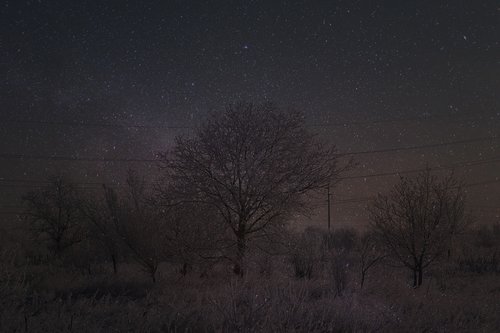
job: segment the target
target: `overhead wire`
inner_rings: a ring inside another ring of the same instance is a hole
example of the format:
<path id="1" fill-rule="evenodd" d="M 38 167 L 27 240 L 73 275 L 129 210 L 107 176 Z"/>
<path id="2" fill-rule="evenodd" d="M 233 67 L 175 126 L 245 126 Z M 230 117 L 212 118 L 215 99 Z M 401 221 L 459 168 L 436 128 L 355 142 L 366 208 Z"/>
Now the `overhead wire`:
<path id="1" fill-rule="evenodd" d="M 0 155 L 0 159 L 29 160 L 40 160 L 63 161 L 99 162 L 143 162 L 152 163 L 160 161 L 156 158 L 115 158 L 93 157 L 84 157 L 70 156 L 54 155 L 32 154 L 25 154 L 2 152 Z M 433 148 L 452 145 L 467 144 L 478 142 L 492 141 L 499 138 L 496 136 L 487 136 L 478 138 L 437 143 L 422 145 L 418 145 L 371 150 L 348 152 L 338 153 L 338 156 L 349 156 L 365 154 L 375 154 L 391 152 L 413 150 Z"/>
<path id="2" fill-rule="evenodd" d="M 482 159 L 458 162 L 450 165 L 425 168 L 420 168 L 394 171 L 392 172 L 376 173 L 360 175 L 339 177 L 339 180 L 361 179 L 378 177 L 395 176 L 403 174 L 423 172 L 421 171 L 430 170 L 430 171 L 447 170 L 458 168 L 470 167 L 480 165 L 499 163 L 500 162 L 500 158 L 496 157 L 497 158 Z M 0 187 L 39 187 L 43 185 L 49 185 L 51 181 L 45 180 L 32 180 L 16 179 L 0 178 Z M 102 187 L 103 185 L 112 186 L 124 186 L 118 182 L 119 183 L 112 184 L 101 182 L 71 182 L 72 185 L 93 189 Z"/>
<path id="3" fill-rule="evenodd" d="M 37 160 L 84 162 L 143 162 L 152 163 L 159 161 L 155 158 L 109 158 L 48 155 L 26 154 L 0 153 L 0 159 Z M 157 126 L 98 123 L 74 122 L 52 121 L 2 119 L 0 122 L 9 123 L 45 125 L 56 125 L 113 128 L 132 128 L 145 129 L 156 128 L 179 129 L 190 129 L 194 126 L 155 125 Z M 347 156 L 370 154 L 375 154 L 410 150 L 427 149 L 446 146 L 491 141 L 499 138 L 496 136 L 487 136 L 478 138 L 437 143 L 380 149 L 349 152 L 340 153 L 340 155 Z M 308 125 L 311 127 L 343 127 L 357 125 L 362 125 L 411 121 L 423 121 L 437 119 L 446 119 L 447 116 L 432 116 L 430 117 L 398 118 L 381 120 L 350 122 L 329 123 Z M 17 180 L 0 179 L 0 187 L 39 187 L 50 183 L 46 181 L 39 181 Z M 341 177 L 341 180 L 380 177 L 419 172 L 426 169 L 422 169 L 400 170 L 400 171 Z M 479 160 L 462 163 L 458 163 L 453 166 L 440 166 L 428 169 L 435 170 L 452 169 L 458 167 L 465 167 L 499 162 L 498 157 L 493 159 Z M 102 183 L 94 182 L 79 182 L 73 183 L 81 188 L 96 189 L 102 186 Z M 336 201 L 336 203 L 354 203 L 365 202 L 371 198 L 353 198 Z M 468 184 L 466 187 L 480 186 L 500 182 L 500 180 L 488 181 Z M 465 119 L 466 121 L 485 120 L 496 120 L 496 117 L 477 117 Z M 113 184 L 110 186 L 121 186 L 118 184 Z M 16 184 L 5 184 L 6 182 Z"/>
<path id="4" fill-rule="evenodd" d="M 343 121 L 338 119 L 331 122 L 328 120 L 321 123 L 306 124 L 307 127 L 345 127 L 363 125 L 370 125 L 386 123 L 408 122 L 415 121 L 426 121 L 445 120 L 454 122 L 459 121 L 469 121 L 500 120 L 497 114 L 492 114 L 485 116 L 480 116 L 469 112 L 469 113 L 439 115 L 425 115 L 416 117 L 376 119 L 359 121 Z M 5 118 L 0 120 L 0 123 L 35 125 L 47 125 L 79 127 L 123 128 L 150 129 L 192 129 L 197 127 L 192 125 L 169 125 L 165 124 L 155 125 L 135 125 L 124 123 L 88 122 L 89 121 L 54 121 L 46 120 Z"/>

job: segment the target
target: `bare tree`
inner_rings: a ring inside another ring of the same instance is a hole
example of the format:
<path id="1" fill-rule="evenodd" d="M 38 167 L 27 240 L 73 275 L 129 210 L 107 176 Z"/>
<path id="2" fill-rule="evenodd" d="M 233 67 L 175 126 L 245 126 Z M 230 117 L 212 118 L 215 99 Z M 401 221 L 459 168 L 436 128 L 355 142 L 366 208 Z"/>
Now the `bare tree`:
<path id="1" fill-rule="evenodd" d="M 114 209 L 116 206 L 114 201 L 116 198 L 114 190 L 103 185 L 103 197 L 97 197 L 93 196 L 84 200 L 81 200 L 80 207 L 83 216 L 87 219 L 89 226 L 89 237 L 96 241 L 100 247 L 106 249 L 106 254 L 111 260 L 113 266 L 113 270 L 116 275 L 117 272 L 118 258 L 122 244 L 118 231 L 116 211 Z"/>
<path id="2" fill-rule="evenodd" d="M 147 191 L 145 182 L 135 171 L 129 170 L 127 178 L 127 184 L 125 192 L 121 197 L 114 190 L 110 189 L 106 192 L 106 201 L 113 223 L 116 227 L 116 231 L 123 244 L 133 259 L 142 267 L 145 272 L 149 274 L 153 282 L 156 282 L 156 274 L 160 263 L 169 257 L 170 254 L 167 249 L 169 244 L 166 233 L 166 227 L 159 217 L 157 211 L 149 203 L 149 195 Z"/>
<path id="3" fill-rule="evenodd" d="M 448 249 L 451 238 L 468 225 L 469 220 L 465 212 L 465 195 L 462 184 L 452 174 L 441 179 L 435 176 L 428 169 L 413 179 L 402 177 L 400 181 L 388 195 L 380 194 L 370 208 L 370 218 L 373 231 L 378 235 L 389 252 L 399 263 L 412 270 L 413 274 L 413 283 L 416 288 L 422 284 L 423 270 L 433 263 Z"/>
<path id="4" fill-rule="evenodd" d="M 373 233 L 367 232 L 360 238 L 359 243 L 359 257 L 361 278 L 360 279 L 360 287 L 363 288 L 366 278 L 368 271 L 373 267 L 380 263 L 385 257 L 384 251 L 382 251 L 380 242 L 378 242 L 376 237 Z"/>
<path id="5" fill-rule="evenodd" d="M 294 235 L 290 253 L 290 260 L 295 273 L 295 277 L 311 279 L 317 266 L 321 259 L 321 253 L 320 249 L 321 245 L 321 231 L 314 228 L 307 228 L 303 233 Z"/>
<path id="6" fill-rule="evenodd" d="M 206 266 L 210 261 L 214 263 L 223 259 L 227 259 L 227 249 L 231 247 L 232 242 L 228 236 L 227 229 L 223 223 L 220 223 L 220 217 L 212 206 L 207 204 L 195 202 L 178 202 L 177 199 L 165 192 L 161 192 L 161 195 L 155 195 L 152 199 L 150 203 L 157 212 L 159 218 L 164 225 L 165 239 L 165 246 L 168 250 L 170 254 L 170 262 L 182 265 L 180 271 L 184 276 L 194 265 L 202 263 Z"/>
<path id="7" fill-rule="evenodd" d="M 331 274 L 333 279 L 333 284 L 335 291 L 335 297 L 341 297 L 346 287 L 348 278 L 348 271 L 349 263 L 347 258 L 347 254 L 345 249 L 333 249 L 330 253 L 329 257 Z"/>
<path id="8" fill-rule="evenodd" d="M 210 204 L 217 210 L 222 220 L 233 235 L 235 244 L 234 269 L 235 274 L 243 274 L 243 262 L 249 239 L 262 233 L 271 225 L 282 222 L 285 217 L 303 210 L 307 205 L 306 194 L 325 187 L 329 183 L 334 183 L 339 173 L 338 156 L 333 148 L 325 147 L 305 128 L 303 116 L 299 113 L 287 113 L 279 110 L 271 104 L 257 105 L 240 103 L 235 105 L 229 105 L 223 113 L 213 116 L 202 126 L 193 138 L 177 137 L 175 147 L 171 152 L 160 154 L 163 169 L 170 183 L 168 190 L 179 201 L 188 201 Z"/>
<path id="9" fill-rule="evenodd" d="M 31 228 L 37 237 L 41 237 L 47 244 L 48 248 L 56 255 L 59 255 L 67 249 L 85 239 L 85 229 L 83 225 L 78 203 L 78 198 L 75 187 L 70 184 L 62 177 L 52 177 L 49 185 L 45 188 L 30 192 L 22 197 L 26 206 L 25 217 L 31 225 Z"/>

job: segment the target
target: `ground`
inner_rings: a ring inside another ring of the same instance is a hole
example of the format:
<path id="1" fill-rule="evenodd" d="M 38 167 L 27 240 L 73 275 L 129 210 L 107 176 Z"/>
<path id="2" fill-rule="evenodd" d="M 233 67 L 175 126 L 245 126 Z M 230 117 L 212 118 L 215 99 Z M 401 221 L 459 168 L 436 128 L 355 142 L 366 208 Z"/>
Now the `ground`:
<path id="1" fill-rule="evenodd" d="M 347 265 L 340 296 L 328 263 L 317 262 L 311 279 L 296 279 L 287 257 L 274 257 L 265 270 L 254 266 L 243 278 L 234 276 L 228 265 L 217 265 L 202 277 L 196 268 L 185 276 L 179 273 L 177 265 L 163 265 L 157 283 L 153 284 L 144 273 L 131 264 L 122 264 L 117 275 L 113 274 L 107 266 L 90 274 L 61 267 L 42 265 L 18 266 L 8 260 L 11 256 L 4 252 L 2 259 L 0 326 L 2 332 L 24 331 L 29 332 L 226 332 L 447 332 L 497 332 L 500 327 L 500 281 L 498 273 L 479 274 L 462 271 L 452 265 L 443 265 L 428 272 L 422 288 L 414 289 L 408 284 L 412 281 L 409 273 L 402 269 L 381 265 L 370 271 L 363 289 L 359 285 L 359 272 L 354 262 Z"/>

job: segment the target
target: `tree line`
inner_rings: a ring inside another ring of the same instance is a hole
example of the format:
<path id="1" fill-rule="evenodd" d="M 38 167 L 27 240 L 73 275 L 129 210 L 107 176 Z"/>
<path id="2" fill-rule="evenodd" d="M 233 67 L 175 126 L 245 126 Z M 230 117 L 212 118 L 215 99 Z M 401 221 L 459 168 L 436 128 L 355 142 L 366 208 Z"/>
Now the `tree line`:
<path id="1" fill-rule="evenodd" d="M 48 187 L 28 193 L 23 197 L 25 208 L 24 218 L 36 238 L 54 258 L 62 258 L 76 249 L 85 254 L 89 261 L 107 258 L 116 274 L 121 260 L 133 260 L 155 281 L 159 265 L 164 262 L 178 264 L 181 274 L 187 274 L 192 267 L 210 262 L 229 262 L 235 274 L 243 276 L 248 268 L 246 259 L 249 250 L 258 250 L 270 254 L 301 253 L 293 256 L 296 276 L 306 277 L 311 275 L 310 261 L 303 254 L 317 245 L 309 239 L 290 236 L 290 224 L 293 216 L 311 211 L 314 195 L 339 182 L 342 174 L 355 168 L 355 162 L 338 153 L 333 145 L 325 143 L 307 129 L 303 113 L 283 111 L 271 104 L 254 105 L 246 102 L 227 106 L 224 112 L 212 115 L 191 137 L 178 136 L 172 149 L 158 154 L 159 176 L 150 187 L 138 172 L 129 170 L 124 187 L 118 188 L 104 186 L 98 195 L 83 195 L 64 177 L 53 177 Z M 411 270 L 415 287 L 421 286 L 425 269 L 450 252 L 452 240 L 470 225 L 471 219 L 466 209 L 466 198 L 462 183 L 452 174 L 441 178 L 427 170 L 412 178 L 403 177 L 388 193 L 380 193 L 369 207 L 370 228 L 360 241 L 361 286 L 369 269 L 384 260 Z M 326 233 L 321 242 L 325 247 L 335 247 L 335 235 Z M 336 251 L 334 265 L 342 265 L 342 251 Z M 342 275 L 337 275 L 338 285 L 342 285 Z"/>

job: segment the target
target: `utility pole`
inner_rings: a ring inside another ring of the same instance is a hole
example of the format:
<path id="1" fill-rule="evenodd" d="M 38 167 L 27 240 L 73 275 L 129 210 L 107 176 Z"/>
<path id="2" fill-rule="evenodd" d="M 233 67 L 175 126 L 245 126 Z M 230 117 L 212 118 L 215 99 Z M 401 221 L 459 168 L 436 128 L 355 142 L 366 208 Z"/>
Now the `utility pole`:
<path id="1" fill-rule="evenodd" d="M 330 232 L 331 228 L 331 209 L 330 196 L 331 198 L 330 189 L 330 184 L 328 184 L 327 189 L 327 194 L 328 212 L 328 232 Z"/>

